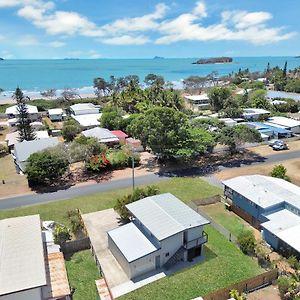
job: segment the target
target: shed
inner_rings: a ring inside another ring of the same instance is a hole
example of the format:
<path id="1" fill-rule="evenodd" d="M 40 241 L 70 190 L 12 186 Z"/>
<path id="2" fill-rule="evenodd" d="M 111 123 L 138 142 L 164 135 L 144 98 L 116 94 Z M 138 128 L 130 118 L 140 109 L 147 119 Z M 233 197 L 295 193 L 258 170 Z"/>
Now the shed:
<path id="1" fill-rule="evenodd" d="M 49 109 L 48 111 L 48 115 L 51 121 L 62 121 L 63 119 L 63 109 L 61 108 L 56 108 L 54 109 Z"/>
<path id="2" fill-rule="evenodd" d="M 118 137 L 118 138 L 120 141 L 125 143 L 125 141 L 128 136 L 127 134 L 120 130 L 111 130 L 111 133 Z"/>
<path id="3" fill-rule="evenodd" d="M 296 134 L 299 134 L 300 132 L 300 121 L 295 120 L 290 118 L 282 117 L 273 117 L 268 119 L 268 123 L 274 124 L 276 126 L 281 126 L 286 129 L 291 131 Z"/>

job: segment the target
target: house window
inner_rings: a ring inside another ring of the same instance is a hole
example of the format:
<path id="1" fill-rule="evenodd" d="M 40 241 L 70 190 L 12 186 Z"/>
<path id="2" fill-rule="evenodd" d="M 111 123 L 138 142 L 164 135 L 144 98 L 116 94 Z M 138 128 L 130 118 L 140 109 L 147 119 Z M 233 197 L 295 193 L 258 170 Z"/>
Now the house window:
<path id="1" fill-rule="evenodd" d="M 165 257 L 168 257 L 169 256 L 169 252 L 168 251 L 165 255 Z"/>

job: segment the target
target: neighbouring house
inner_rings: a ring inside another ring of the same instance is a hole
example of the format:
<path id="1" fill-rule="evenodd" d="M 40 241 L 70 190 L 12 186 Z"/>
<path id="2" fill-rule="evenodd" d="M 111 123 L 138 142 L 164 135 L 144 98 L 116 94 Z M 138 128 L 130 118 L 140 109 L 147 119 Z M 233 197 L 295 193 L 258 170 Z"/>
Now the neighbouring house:
<path id="1" fill-rule="evenodd" d="M 270 114 L 270 112 L 264 109 L 254 108 L 245 108 L 243 111 L 243 117 L 245 120 L 252 121 L 256 120 L 260 118 L 269 116 Z"/>
<path id="2" fill-rule="evenodd" d="M 12 127 L 16 126 L 17 122 L 18 122 L 19 112 L 17 108 L 19 106 L 15 105 L 14 106 L 8 107 L 5 112 L 6 115 L 8 119 L 8 124 L 11 128 Z M 31 122 L 37 121 L 39 119 L 39 115 L 38 110 L 36 106 L 26 104 L 26 107 L 28 111 L 28 116 Z"/>
<path id="3" fill-rule="evenodd" d="M 249 122 L 245 124 L 247 126 L 255 129 L 258 130 L 262 137 L 263 139 L 277 138 L 275 139 L 282 138 L 288 138 L 292 136 L 292 132 L 291 131 L 286 129 L 267 122 L 263 123 L 257 122 Z"/>
<path id="4" fill-rule="evenodd" d="M 126 138 L 128 138 L 128 135 L 122 131 L 120 130 L 111 130 L 111 133 L 118 137 L 119 141 L 123 143 L 127 142 L 126 141 Z"/>
<path id="5" fill-rule="evenodd" d="M 131 222 L 114 229 L 107 232 L 108 236 L 108 245 L 110 250 L 124 271 L 130 279 L 164 267 L 167 269 L 173 266 L 179 261 L 190 261 L 197 257 L 201 256 L 203 252 L 203 245 L 207 242 L 208 237 L 202 227 L 210 223 L 207 219 L 200 215 L 170 193 L 148 197 L 130 204 L 126 205 L 131 215 Z"/>
<path id="6" fill-rule="evenodd" d="M 210 103 L 208 95 L 205 92 L 204 94 L 196 95 L 188 95 L 183 97 L 193 106 L 196 107 L 201 110 L 202 109 L 209 109 L 210 107 Z"/>
<path id="7" fill-rule="evenodd" d="M 1 260 L 0 275 L 0 300 L 69 300 L 71 295 L 63 254 L 60 252 L 49 253 L 46 245 L 43 241 L 39 214 L 30 216 L 11 218 L 0 220 L 0 256 Z"/>
<path id="8" fill-rule="evenodd" d="M 134 151 L 139 152 L 143 152 L 144 150 L 143 145 L 142 147 L 142 143 L 139 139 L 135 139 L 130 137 L 126 139 L 126 144 L 130 146 Z"/>
<path id="9" fill-rule="evenodd" d="M 71 115 L 71 117 L 77 121 L 80 125 L 81 126 L 88 129 L 89 128 L 93 128 L 100 125 L 100 120 L 102 115 L 101 113 L 97 113 L 97 114 L 76 115 Z"/>
<path id="10" fill-rule="evenodd" d="M 32 128 L 32 129 L 37 131 L 38 130 L 44 129 L 45 127 L 43 123 L 38 121 L 33 121 L 35 122 L 31 122 L 30 125 Z"/>
<path id="11" fill-rule="evenodd" d="M 97 127 L 91 129 L 83 131 L 80 133 L 86 137 L 93 137 L 98 139 L 100 143 L 111 144 L 119 143 L 119 138 L 110 131 L 108 129 Z"/>
<path id="12" fill-rule="evenodd" d="M 80 104 L 75 104 L 71 106 L 70 107 L 71 114 L 75 115 L 76 116 L 81 115 L 94 114 L 98 114 L 100 110 L 99 106 L 97 106 L 91 103 L 78 103 Z"/>
<path id="13" fill-rule="evenodd" d="M 300 94 L 298 93 L 293 93 L 281 91 L 268 90 L 267 92 L 267 96 L 266 96 L 268 100 L 273 101 L 271 100 L 284 99 L 292 99 L 296 101 L 300 101 Z"/>
<path id="14" fill-rule="evenodd" d="M 273 117 L 268 119 L 268 124 L 272 124 L 274 126 L 278 126 L 285 129 L 290 131 L 295 134 L 299 134 L 300 132 L 300 121 L 295 120 L 290 118 L 282 117 Z"/>
<path id="15" fill-rule="evenodd" d="M 31 154 L 41 151 L 45 149 L 57 146 L 60 143 L 57 137 L 52 137 L 50 138 L 44 138 L 36 140 L 19 142 L 15 144 L 14 149 L 14 155 L 15 163 L 20 171 L 24 172 L 26 168 L 27 161 Z"/>
<path id="16" fill-rule="evenodd" d="M 219 120 L 224 122 L 226 126 L 228 126 L 232 127 L 236 125 L 237 125 L 238 122 L 231 118 L 220 118 Z"/>
<path id="17" fill-rule="evenodd" d="M 293 184 L 282 179 L 258 175 L 252 175 L 248 176 L 241 176 L 223 181 L 224 187 L 224 195 L 232 200 L 232 210 L 239 215 L 256 228 L 261 230 L 263 239 L 273 248 L 288 255 L 294 254 L 300 257 L 300 201 L 300 187 Z"/>
<path id="18" fill-rule="evenodd" d="M 45 139 L 49 138 L 49 136 L 48 131 L 44 130 L 40 131 L 36 131 L 35 133 L 36 137 L 37 140 L 41 139 Z"/>
<path id="19" fill-rule="evenodd" d="M 62 121 L 63 119 L 63 115 L 64 113 L 62 108 L 57 108 L 53 109 L 49 109 L 48 112 L 48 116 L 51 121 Z"/>

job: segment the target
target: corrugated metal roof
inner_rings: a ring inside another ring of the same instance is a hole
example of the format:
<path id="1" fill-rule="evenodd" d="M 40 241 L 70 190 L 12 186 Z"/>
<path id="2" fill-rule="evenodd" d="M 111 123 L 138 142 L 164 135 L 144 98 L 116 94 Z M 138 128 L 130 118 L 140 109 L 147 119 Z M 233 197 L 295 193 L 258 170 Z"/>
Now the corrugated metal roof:
<path id="1" fill-rule="evenodd" d="M 18 115 L 19 113 L 17 107 L 17 105 L 15 105 L 7 108 L 5 113 L 8 114 Z M 36 106 L 25 104 L 27 105 L 25 105 L 27 109 L 29 114 L 34 114 L 38 113 L 38 110 Z"/>
<path id="2" fill-rule="evenodd" d="M 3 295 L 46 285 L 46 274 L 45 270 L 44 257 L 40 219 L 39 215 L 28 216 L 6 219 L 0 221 L 0 295 Z"/>
<path id="3" fill-rule="evenodd" d="M 282 117 L 273 117 L 268 119 L 268 123 L 272 123 L 276 124 L 280 126 L 291 128 L 295 127 L 299 127 L 300 125 L 300 121 L 295 120 L 290 118 Z"/>
<path id="4" fill-rule="evenodd" d="M 267 208 L 280 203 L 286 202 L 291 204 L 300 209 L 300 187 L 297 186 L 282 179 L 259 175 L 250 175 L 248 176 L 240 176 L 227 180 L 223 181 L 223 185 L 227 186 L 253 202 L 263 208 Z"/>
<path id="5" fill-rule="evenodd" d="M 85 127 L 96 126 L 100 125 L 99 119 L 101 118 L 102 114 L 103 113 L 98 113 L 94 114 L 90 114 L 74 115 L 70 116 L 77 121 L 81 126 Z"/>
<path id="6" fill-rule="evenodd" d="M 61 108 L 55 108 L 53 109 L 49 109 L 48 112 L 49 115 L 59 115 L 63 114 L 63 109 Z"/>
<path id="7" fill-rule="evenodd" d="M 44 150 L 44 149 L 57 146 L 59 142 L 58 138 L 54 137 L 50 137 L 52 138 L 45 138 L 37 140 L 19 142 L 21 143 L 15 143 L 14 154 L 20 162 L 23 162 L 27 160 L 31 154 Z"/>
<path id="8" fill-rule="evenodd" d="M 94 137 L 98 139 L 99 141 L 103 143 L 108 142 L 115 142 L 119 141 L 118 137 L 112 133 L 108 129 L 97 127 L 91 129 L 83 131 L 82 134 L 87 137 Z"/>
<path id="9" fill-rule="evenodd" d="M 175 234 L 190 228 L 199 226 L 209 224 L 209 221 L 197 213 L 173 195 L 169 193 L 148 197 L 130 204 L 126 206 L 133 215 L 159 240 L 162 240 Z"/>
<path id="10" fill-rule="evenodd" d="M 119 227 L 108 232 L 108 234 L 114 242 L 125 257 L 128 262 L 132 262 L 157 250 L 158 250 L 142 232 L 137 228 L 135 224 L 131 222 L 125 225 Z"/>

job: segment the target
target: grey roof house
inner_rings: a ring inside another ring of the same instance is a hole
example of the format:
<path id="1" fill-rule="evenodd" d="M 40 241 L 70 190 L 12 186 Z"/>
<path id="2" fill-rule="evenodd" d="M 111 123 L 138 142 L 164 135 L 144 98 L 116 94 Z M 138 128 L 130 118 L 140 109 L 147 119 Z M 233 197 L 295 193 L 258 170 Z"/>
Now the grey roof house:
<path id="1" fill-rule="evenodd" d="M 50 137 L 52 138 L 46 138 L 37 140 L 18 142 L 20 143 L 15 144 L 14 152 L 15 162 L 19 169 L 23 172 L 25 171 L 26 167 L 27 161 L 31 154 L 41 151 L 45 149 L 57 146 L 59 142 L 58 138 L 54 137 Z"/>
<path id="2" fill-rule="evenodd" d="M 129 278 L 134 278 L 163 267 L 167 269 L 171 267 L 179 261 L 193 260 L 196 256 L 201 256 L 203 246 L 207 241 L 207 235 L 203 229 L 204 225 L 211 223 L 189 207 L 173 195 L 169 193 L 159 195 L 148 197 L 130 204 L 126 206 L 132 215 L 131 222 L 112 230 L 108 231 L 108 244 L 110 250 Z"/>
<path id="3" fill-rule="evenodd" d="M 82 130 L 82 135 L 84 135 L 86 137 L 92 137 L 96 138 L 102 143 L 114 143 L 119 142 L 119 138 L 117 136 L 107 129 L 98 127 L 96 127 L 91 129 L 83 131 Z"/>

